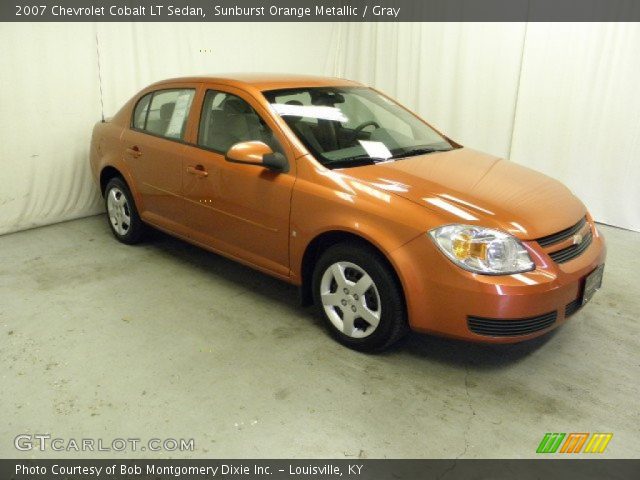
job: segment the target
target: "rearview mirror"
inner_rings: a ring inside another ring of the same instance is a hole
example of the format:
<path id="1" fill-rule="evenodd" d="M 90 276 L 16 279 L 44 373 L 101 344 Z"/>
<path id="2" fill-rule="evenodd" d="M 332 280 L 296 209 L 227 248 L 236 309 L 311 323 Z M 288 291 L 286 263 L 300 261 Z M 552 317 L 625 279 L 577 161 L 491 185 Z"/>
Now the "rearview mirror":
<path id="1" fill-rule="evenodd" d="M 227 152 L 225 157 L 227 161 L 237 163 L 260 166 L 279 172 L 288 172 L 288 163 L 285 156 L 281 153 L 277 152 L 273 152 L 271 148 L 263 142 L 259 141 L 247 141 L 233 144 Z"/>

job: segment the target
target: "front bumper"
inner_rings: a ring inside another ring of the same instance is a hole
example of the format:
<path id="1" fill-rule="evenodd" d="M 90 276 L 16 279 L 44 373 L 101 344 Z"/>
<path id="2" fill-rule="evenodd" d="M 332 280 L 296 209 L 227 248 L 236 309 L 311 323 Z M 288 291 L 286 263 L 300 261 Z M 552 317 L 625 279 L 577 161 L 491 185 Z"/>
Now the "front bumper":
<path id="1" fill-rule="evenodd" d="M 392 253 L 391 259 L 400 275 L 406 299 L 410 326 L 413 330 L 472 341 L 494 343 L 513 343 L 537 337 L 561 325 L 579 306 L 585 277 L 605 262 L 606 248 L 604 240 L 593 224 L 589 221 L 594 240 L 581 255 L 565 263 L 556 264 L 535 241 L 523 242 L 537 266 L 534 271 L 514 275 L 490 276 L 471 273 L 458 267 L 448 260 L 433 244 L 425 233 Z"/>

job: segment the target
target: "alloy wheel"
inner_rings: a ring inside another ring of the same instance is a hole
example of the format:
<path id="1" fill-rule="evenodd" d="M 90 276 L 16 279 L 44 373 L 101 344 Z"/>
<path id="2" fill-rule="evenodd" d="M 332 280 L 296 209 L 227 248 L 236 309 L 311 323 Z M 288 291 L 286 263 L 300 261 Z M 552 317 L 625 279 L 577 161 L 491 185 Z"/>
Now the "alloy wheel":
<path id="1" fill-rule="evenodd" d="M 353 263 L 342 261 L 331 265 L 325 270 L 320 283 L 320 294 L 323 308 L 327 316 L 336 329 L 351 338 L 365 338 L 372 334 L 380 323 L 382 308 L 380 296 L 376 285 L 372 278 L 364 269 Z"/>
<path id="2" fill-rule="evenodd" d="M 129 232 L 131 225 L 131 212 L 125 195 L 121 189 L 114 187 L 109 191 L 107 201 L 107 208 L 110 221 L 112 226 L 118 235 L 124 236 Z"/>

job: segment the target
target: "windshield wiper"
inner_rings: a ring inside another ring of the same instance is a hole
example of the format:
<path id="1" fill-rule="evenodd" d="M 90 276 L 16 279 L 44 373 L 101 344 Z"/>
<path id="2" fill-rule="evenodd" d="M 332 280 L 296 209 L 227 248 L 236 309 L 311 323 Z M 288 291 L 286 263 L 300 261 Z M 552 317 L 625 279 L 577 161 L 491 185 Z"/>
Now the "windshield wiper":
<path id="1" fill-rule="evenodd" d="M 451 148 L 417 147 L 395 154 L 388 158 L 384 158 L 372 157 L 365 154 L 324 162 L 325 166 L 332 168 L 337 168 L 352 167 L 382 163 L 408 157 L 433 153 L 440 152 L 444 152 L 452 150 Z"/>
<path id="2" fill-rule="evenodd" d="M 413 156 L 428 154 L 437 152 L 441 152 L 450 151 L 451 148 L 442 149 L 430 147 L 418 147 L 399 153 L 395 154 L 390 158 L 395 159 Z"/>
<path id="3" fill-rule="evenodd" d="M 359 155 L 325 162 L 325 166 L 332 168 L 351 167 L 367 165 L 371 165 L 387 161 L 388 159 L 379 158 L 373 157 L 366 155 Z"/>

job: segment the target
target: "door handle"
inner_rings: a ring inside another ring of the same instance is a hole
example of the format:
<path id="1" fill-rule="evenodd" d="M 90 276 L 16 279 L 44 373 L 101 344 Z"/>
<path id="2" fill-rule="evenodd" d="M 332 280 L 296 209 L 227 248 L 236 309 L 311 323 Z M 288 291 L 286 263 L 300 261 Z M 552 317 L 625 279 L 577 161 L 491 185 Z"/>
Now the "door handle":
<path id="1" fill-rule="evenodd" d="M 199 177 L 203 178 L 208 176 L 208 173 L 201 164 L 196 166 L 188 166 L 187 168 L 187 172 L 191 174 L 199 176 Z"/>
<path id="2" fill-rule="evenodd" d="M 142 153 L 137 145 L 135 145 L 126 149 L 126 152 L 130 155 L 137 158 L 138 157 L 142 155 Z"/>

